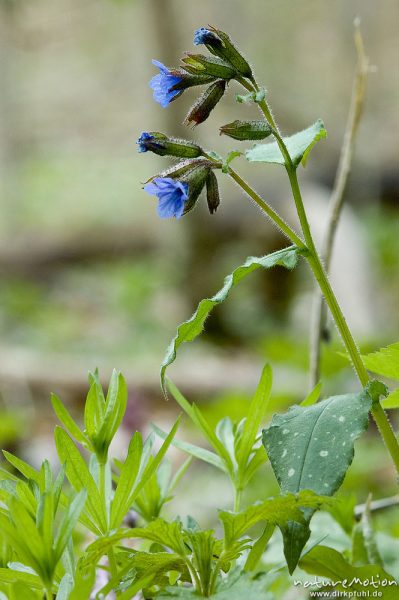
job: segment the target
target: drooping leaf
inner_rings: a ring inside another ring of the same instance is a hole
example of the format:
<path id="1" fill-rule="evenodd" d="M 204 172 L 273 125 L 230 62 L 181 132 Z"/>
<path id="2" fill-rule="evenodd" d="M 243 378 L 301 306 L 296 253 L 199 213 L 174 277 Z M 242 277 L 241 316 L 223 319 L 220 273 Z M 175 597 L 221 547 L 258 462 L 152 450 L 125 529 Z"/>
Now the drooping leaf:
<path id="1" fill-rule="evenodd" d="M 328 136 L 323 123 L 320 119 L 306 129 L 288 137 L 283 138 L 289 154 L 294 165 L 296 167 L 301 163 L 305 166 L 308 155 L 315 143 L 321 139 Z M 267 143 L 255 145 L 252 149 L 248 150 L 245 154 L 248 161 L 254 161 L 280 164 L 284 165 L 284 158 L 276 141 Z"/>
<path id="2" fill-rule="evenodd" d="M 352 566 L 347 562 L 342 553 L 325 546 L 320 545 L 313 548 L 300 559 L 300 567 L 310 574 L 327 578 L 336 584 L 331 590 L 351 590 L 351 592 L 365 592 L 369 591 L 371 596 L 377 589 L 382 592 L 384 600 L 396 600 L 398 597 L 398 582 L 380 566 L 376 565 L 370 565 L 358 567 Z M 372 578 L 378 582 L 386 581 L 386 585 L 381 585 L 377 588 L 370 583 Z"/>
<path id="3" fill-rule="evenodd" d="M 197 309 L 191 318 L 178 327 L 176 336 L 172 341 L 167 351 L 161 367 L 161 385 L 166 397 L 165 380 L 165 375 L 167 367 L 175 361 L 178 349 L 182 343 L 192 341 L 203 331 L 205 321 L 213 308 L 224 301 L 232 289 L 245 277 L 254 271 L 261 267 L 266 269 L 279 265 L 291 269 L 295 267 L 298 261 L 299 249 L 293 246 L 262 257 L 251 257 L 242 265 L 236 268 L 231 274 L 226 277 L 223 287 L 211 298 L 203 299 L 199 304 Z"/>
<path id="4" fill-rule="evenodd" d="M 341 484 L 354 456 L 354 441 L 368 428 L 368 416 L 372 402 L 368 393 L 364 391 L 358 394 L 350 394 L 332 397 L 313 405 L 303 407 L 294 405 L 286 413 L 274 416 L 270 425 L 263 433 L 263 440 L 274 472 L 283 493 L 295 493 L 305 489 L 309 489 L 320 495 L 333 495 Z M 291 573 L 295 568 L 300 554 L 310 535 L 309 523 L 313 513 L 310 509 L 307 513 L 307 524 L 291 522 L 282 530 L 286 558 Z"/>

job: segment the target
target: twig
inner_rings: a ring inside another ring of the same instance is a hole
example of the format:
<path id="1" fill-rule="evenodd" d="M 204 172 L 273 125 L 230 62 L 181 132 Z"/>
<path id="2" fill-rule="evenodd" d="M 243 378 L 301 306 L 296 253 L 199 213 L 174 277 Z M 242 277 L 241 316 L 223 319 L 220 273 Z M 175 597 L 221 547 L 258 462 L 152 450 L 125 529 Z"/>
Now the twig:
<path id="1" fill-rule="evenodd" d="M 360 30 L 358 18 L 355 22 L 354 38 L 357 54 L 357 65 L 353 85 L 350 106 L 344 138 L 334 184 L 329 205 L 329 215 L 327 223 L 327 228 L 322 249 L 322 255 L 327 273 L 329 272 L 335 237 L 345 198 L 345 192 L 351 168 L 355 145 L 356 137 L 363 110 L 367 77 L 370 69 L 369 60 L 365 54 L 363 41 Z M 326 307 L 320 292 L 316 290 L 315 295 L 313 316 L 311 326 L 310 353 L 310 390 L 318 383 L 320 375 L 321 348 L 323 340 L 328 339 L 328 332 L 326 323 L 327 319 Z"/>
<path id="2" fill-rule="evenodd" d="M 398 506 L 399 504 L 399 495 L 381 499 L 369 502 L 369 508 L 370 512 L 375 512 Z M 354 511 L 356 520 L 360 520 L 367 506 L 367 502 L 366 504 L 360 504 L 356 506 Z"/>

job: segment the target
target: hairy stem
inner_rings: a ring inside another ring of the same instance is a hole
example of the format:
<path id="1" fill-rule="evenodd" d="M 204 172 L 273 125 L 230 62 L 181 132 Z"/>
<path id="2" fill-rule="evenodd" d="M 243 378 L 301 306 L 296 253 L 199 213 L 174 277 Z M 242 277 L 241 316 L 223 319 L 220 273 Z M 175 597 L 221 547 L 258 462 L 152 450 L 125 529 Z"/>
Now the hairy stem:
<path id="1" fill-rule="evenodd" d="M 363 388 L 370 379 L 356 344 L 329 281 L 315 246 L 304 206 L 295 168 L 267 102 L 264 100 L 258 103 L 266 121 L 274 128 L 274 136 L 283 155 L 286 169 L 289 179 L 306 246 L 308 251 L 306 258 L 318 284 L 321 292 L 330 310 Z M 390 424 L 388 418 L 378 401 L 372 408 L 371 412 L 394 463 L 399 474 L 399 444 Z M 256 80 L 252 78 L 252 89 L 259 90 Z M 248 190 L 243 188 L 247 195 Z"/>

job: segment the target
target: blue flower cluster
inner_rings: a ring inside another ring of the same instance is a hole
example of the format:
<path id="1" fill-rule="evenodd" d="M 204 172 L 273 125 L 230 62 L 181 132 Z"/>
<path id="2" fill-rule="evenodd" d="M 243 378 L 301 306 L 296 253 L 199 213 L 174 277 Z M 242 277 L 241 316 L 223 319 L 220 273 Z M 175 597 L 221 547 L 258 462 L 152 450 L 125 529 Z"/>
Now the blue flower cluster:
<path id="1" fill-rule="evenodd" d="M 183 215 L 186 201 L 188 200 L 188 183 L 175 180 L 168 177 L 156 177 L 143 188 L 148 193 L 157 196 L 159 201 L 158 208 L 158 215 L 162 218 L 176 217 L 178 219 Z"/>

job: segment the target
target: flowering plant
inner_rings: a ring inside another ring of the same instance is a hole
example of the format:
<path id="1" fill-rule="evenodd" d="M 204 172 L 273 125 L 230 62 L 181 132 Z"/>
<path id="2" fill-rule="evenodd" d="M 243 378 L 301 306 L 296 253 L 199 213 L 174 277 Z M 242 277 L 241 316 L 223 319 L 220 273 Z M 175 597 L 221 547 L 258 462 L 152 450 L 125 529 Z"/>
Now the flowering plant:
<path id="1" fill-rule="evenodd" d="M 186 600 L 202 597 L 218 600 L 239 600 L 245 595 L 252 600 L 279 600 L 291 586 L 322 587 L 325 593 L 346 590 L 350 581 L 351 592 L 372 594 L 378 586 L 387 600 L 398 598 L 398 577 L 380 554 L 373 529 L 371 501 L 360 507 L 333 498 L 353 460 L 355 440 L 367 430 L 371 412 L 395 465 L 399 471 L 399 445 L 383 407 L 397 407 L 399 394 L 370 376 L 369 372 L 399 380 L 399 344 L 364 357 L 360 355 L 317 251 L 303 203 L 297 173 L 317 141 L 327 136 L 321 121 L 289 137 L 283 137 L 268 105 L 265 90 L 258 85 L 250 65 L 226 33 L 210 26 L 195 31 L 194 45 L 205 45 L 210 55 L 185 54 L 180 68 L 170 69 L 155 61 L 160 73 L 151 80 L 155 100 L 165 107 L 180 96 L 187 87 L 208 85 L 190 111 L 185 122 L 199 124 L 208 118 L 233 79 L 248 92 L 237 98 L 238 103 L 253 103 L 261 112 L 262 119 L 230 122 L 220 128 L 221 133 L 239 141 L 260 141 L 273 136 L 274 142 L 259 143 L 244 152 L 233 151 L 225 158 L 190 141 L 177 139 L 158 132 L 143 132 L 138 140 L 138 151 L 183 159 L 145 183 L 144 190 L 158 198 L 159 217 L 179 219 L 194 208 L 204 188 L 211 215 L 220 205 L 217 176 L 221 172 L 234 180 L 291 242 L 286 248 L 261 257 L 250 257 L 226 277 L 223 287 L 212 297 L 202 300 L 191 318 L 179 326 L 161 367 L 161 383 L 164 394 L 170 393 L 205 438 L 208 448 L 176 439 L 180 418 L 168 433 L 156 426 L 146 440 L 138 431 L 132 436 L 124 460 L 112 460 L 110 446 L 126 411 L 127 391 L 123 375 L 114 371 L 105 394 L 97 372 L 90 374 L 83 427 L 79 427 L 59 398 L 52 396 L 53 408 L 62 425 L 53 434 L 61 468 L 56 476 L 47 460 L 38 471 L 16 456 L 4 451 L 9 468 L 0 469 L 0 598 L 39 600 L 133 599 Z M 182 343 L 194 340 L 202 331 L 206 317 L 254 270 L 278 267 L 294 269 L 301 258 L 309 264 L 335 322 L 359 380 L 359 389 L 320 400 L 321 386 L 317 384 L 301 404 L 271 416 L 272 368 L 265 364 L 245 418 L 236 423 L 228 415 L 213 427 L 200 407 L 189 402 L 165 373 L 175 359 Z M 232 496 L 219 512 L 220 532 L 202 528 L 193 517 L 165 519 L 163 510 L 194 458 L 209 464 L 231 482 Z M 239 155 L 252 162 L 277 163 L 286 170 L 302 231 L 297 233 L 230 165 Z M 310 540 L 312 519 L 318 510 L 325 510 L 341 529 L 345 551 L 341 553 L 318 538 Z M 256 473 L 265 474 L 269 463 L 281 492 L 243 507 L 242 494 Z M 171 445 L 189 456 L 173 476 L 165 455 Z M 301 571 L 324 578 L 311 583 L 289 578 L 298 567 Z M 156 436 L 162 441 L 157 451 L 153 450 Z M 282 541 L 285 565 L 277 549 Z"/>

